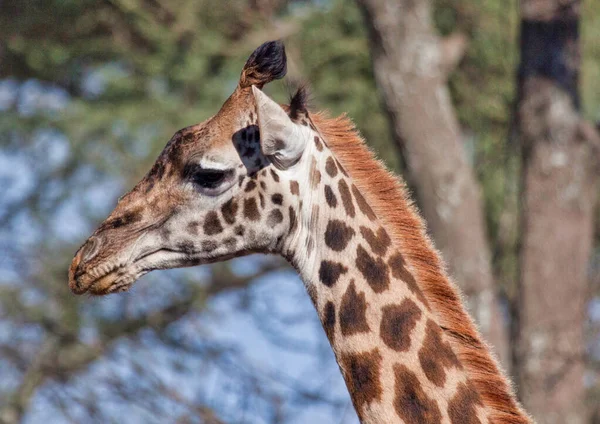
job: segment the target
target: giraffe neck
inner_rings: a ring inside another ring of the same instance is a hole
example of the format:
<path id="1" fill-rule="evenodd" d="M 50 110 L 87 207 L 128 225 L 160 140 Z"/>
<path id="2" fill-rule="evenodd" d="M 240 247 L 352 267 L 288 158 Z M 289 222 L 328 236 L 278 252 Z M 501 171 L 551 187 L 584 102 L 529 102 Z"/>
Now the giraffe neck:
<path id="1" fill-rule="evenodd" d="M 319 136 L 315 135 L 314 145 L 307 149 L 300 165 L 305 177 L 298 182 L 299 207 L 297 220 L 283 249 L 288 258 L 298 270 L 306 285 L 335 354 L 361 422 L 366 423 L 422 422 L 427 423 L 486 423 L 487 419 L 480 397 L 473 387 L 463 366 L 447 341 L 427 301 L 399 249 L 348 175 Z"/>

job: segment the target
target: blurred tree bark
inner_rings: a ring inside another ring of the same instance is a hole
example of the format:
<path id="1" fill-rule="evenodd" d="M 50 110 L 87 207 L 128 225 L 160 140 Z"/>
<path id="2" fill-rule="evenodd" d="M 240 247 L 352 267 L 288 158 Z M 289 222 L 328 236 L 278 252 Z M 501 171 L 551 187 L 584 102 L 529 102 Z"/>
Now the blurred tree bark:
<path id="1" fill-rule="evenodd" d="M 585 354 L 584 329 L 588 297 L 588 262 L 593 244 L 594 209 L 597 190 L 596 165 L 599 139 L 595 127 L 581 119 L 578 86 L 580 63 L 579 29 L 580 1 L 541 0 L 523 0 L 521 4 L 521 61 L 518 78 L 517 122 L 522 149 L 522 189 L 520 275 L 517 311 L 519 317 L 515 329 L 516 343 L 513 355 L 520 395 L 525 406 L 541 423 L 587 423 L 584 386 Z"/>
<path id="2" fill-rule="evenodd" d="M 447 77 L 461 58 L 466 46 L 466 37 L 460 34 L 454 34 L 442 40 L 432 27 L 431 6 L 429 0 L 358 0 L 368 29 L 375 77 L 392 124 L 393 137 L 401 149 L 410 185 L 415 188 L 419 205 L 427 222 L 429 230 L 448 265 L 450 273 L 458 283 L 466 297 L 468 306 L 485 338 L 494 348 L 504 365 L 508 366 L 507 333 L 498 303 L 494 281 L 480 189 L 463 144 L 463 140 L 447 87 Z"/>

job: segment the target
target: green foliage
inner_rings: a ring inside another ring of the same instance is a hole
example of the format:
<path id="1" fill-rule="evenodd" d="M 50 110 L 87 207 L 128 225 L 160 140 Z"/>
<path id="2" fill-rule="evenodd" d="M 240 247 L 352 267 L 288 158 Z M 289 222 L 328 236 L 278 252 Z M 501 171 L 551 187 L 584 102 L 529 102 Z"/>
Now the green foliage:
<path id="1" fill-rule="evenodd" d="M 463 1 L 435 0 L 434 18 L 442 36 L 457 30 L 469 35 L 469 44 L 466 53 L 457 70 L 450 77 L 449 84 L 458 116 L 465 134 L 468 149 L 472 150 L 474 166 L 483 189 L 488 229 L 492 242 L 496 271 L 501 281 L 514 280 L 517 270 L 516 247 L 517 237 L 517 213 L 520 153 L 520 147 L 513 134 L 513 109 L 516 99 L 516 74 L 519 64 L 519 4 L 515 1 L 484 0 L 479 2 Z M 596 41 L 600 36 L 600 6 L 589 1 L 585 5 L 581 26 L 582 40 L 582 73 L 581 90 L 584 116 L 595 121 L 600 121 L 600 92 L 597 88 L 597 81 L 600 76 L 600 47 Z"/>
<path id="2" fill-rule="evenodd" d="M 507 226 L 502 226 L 500 221 L 508 219 L 511 224 L 516 224 L 517 214 L 516 208 L 519 147 L 515 140 L 511 139 L 511 122 L 516 92 L 515 83 L 518 64 L 518 35 L 519 19 L 517 2 L 486 0 L 480 2 L 436 0 L 434 17 L 442 35 L 457 31 L 467 34 L 469 38 L 467 51 L 457 70 L 451 75 L 449 83 L 457 114 L 464 132 L 467 148 L 472 151 L 475 170 L 482 185 L 488 228 L 492 241 L 496 272 L 505 279 L 513 279 L 516 271 L 516 233 L 506 234 Z"/>
<path id="3" fill-rule="evenodd" d="M 290 39 L 290 44 L 298 47 L 303 78 L 308 81 L 315 94 L 315 106 L 329 110 L 332 115 L 347 113 L 354 121 L 364 137 L 390 168 L 400 171 L 398 151 L 392 141 L 390 131 L 390 125 L 382 110 L 371 67 L 366 29 L 363 24 L 361 15 L 355 3 L 335 0 L 326 8 L 314 12 L 305 21 L 301 31 Z"/>

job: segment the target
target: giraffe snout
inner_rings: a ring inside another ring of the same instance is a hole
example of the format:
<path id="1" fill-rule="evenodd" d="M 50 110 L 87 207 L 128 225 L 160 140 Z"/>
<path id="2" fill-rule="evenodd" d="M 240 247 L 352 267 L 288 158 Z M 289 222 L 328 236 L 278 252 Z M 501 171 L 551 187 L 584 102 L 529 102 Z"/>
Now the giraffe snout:
<path id="1" fill-rule="evenodd" d="M 74 294 L 83 294 L 88 288 L 82 281 L 82 277 L 86 271 L 86 264 L 90 262 L 97 255 L 100 250 L 101 242 L 100 238 L 96 236 L 91 236 L 86 242 L 77 252 L 73 260 L 69 269 L 69 287 Z"/>
<path id="2" fill-rule="evenodd" d="M 99 237 L 95 236 L 91 236 L 81 249 L 81 261 L 87 262 L 94 258 L 97 254 L 99 250 L 101 243 Z"/>

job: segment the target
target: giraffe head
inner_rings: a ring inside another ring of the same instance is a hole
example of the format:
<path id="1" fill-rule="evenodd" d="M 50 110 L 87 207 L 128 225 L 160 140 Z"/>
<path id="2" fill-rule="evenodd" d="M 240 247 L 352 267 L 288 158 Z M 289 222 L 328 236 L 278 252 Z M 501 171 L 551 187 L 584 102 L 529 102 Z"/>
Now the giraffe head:
<path id="1" fill-rule="evenodd" d="M 304 112 L 301 95 L 285 110 L 261 91 L 264 84 L 284 76 L 286 71 L 286 57 L 282 42 L 268 42 L 259 47 L 250 57 L 243 69 L 238 86 L 216 115 L 202 123 L 182 129 L 173 136 L 147 175 L 128 193 L 119 200 L 114 210 L 77 252 L 69 270 L 69 287 L 76 294 L 87 292 L 99 295 L 126 290 L 141 276 L 153 270 L 190 266 L 214 262 L 255 252 L 281 252 L 297 225 L 296 211 L 299 203 L 299 184 L 296 177 L 304 149 L 313 134 L 311 128 L 292 119 Z"/>

